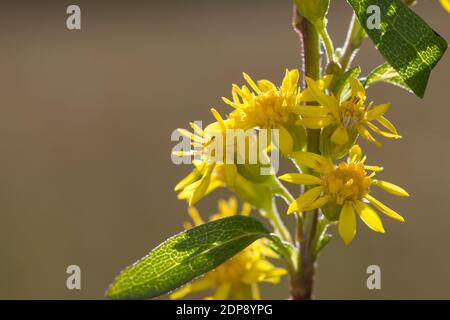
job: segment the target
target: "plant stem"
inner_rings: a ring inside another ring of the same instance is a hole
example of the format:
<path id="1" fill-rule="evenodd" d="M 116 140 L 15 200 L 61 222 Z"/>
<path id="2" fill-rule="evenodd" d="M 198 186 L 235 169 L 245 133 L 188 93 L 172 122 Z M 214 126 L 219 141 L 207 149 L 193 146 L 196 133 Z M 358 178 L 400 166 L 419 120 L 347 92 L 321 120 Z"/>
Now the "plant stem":
<path id="1" fill-rule="evenodd" d="M 342 67 L 342 70 L 346 71 L 349 67 L 353 59 L 361 46 L 363 41 L 366 36 L 366 34 L 355 14 L 353 14 L 351 22 L 349 28 L 344 46 L 342 50 L 342 55 L 340 59 L 340 63 Z"/>
<path id="2" fill-rule="evenodd" d="M 291 280 L 291 291 L 292 299 L 299 300 L 308 300 L 312 298 L 315 267 L 315 236 L 319 213 L 317 209 L 311 212 L 306 212 L 303 216 L 303 221 L 297 225 L 297 234 L 299 245 L 298 247 L 299 253 L 298 269 L 296 275 Z M 302 45 L 303 57 L 303 62 L 302 67 L 304 76 L 306 76 L 316 80 L 320 78 L 321 67 L 320 66 L 321 59 L 320 52 L 320 38 L 316 29 L 305 19 L 300 16 L 295 7 L 294 16 L 294 29 L 299 34 Z M 319 144 L 320 146 L 320 130 L 312 129 L 307 129 L 307 149 L 309 152 L 320 153 Z"/>
<path id="3" fill-rule="evenodd" d="M 275 199 L 273 199 L 272 204 L 272 206 L 266 210 L 263 214 L 267 219 L 269 219 L 277 234 L 285 241 L 290 242 L 292 241 L 291 236 L 287 228 L 279 215 L 275 201 Z"/>
<path id="4" fill-rule="evenodd" d="M 326 28 L 324 28 L 318 31 L 321 37 L 324 44 L 325 49 L 327 54 L 328 62 L 329 63 L 333 61 L 334 61 L 334 48 L 333 43 L 328 33 Z"/>

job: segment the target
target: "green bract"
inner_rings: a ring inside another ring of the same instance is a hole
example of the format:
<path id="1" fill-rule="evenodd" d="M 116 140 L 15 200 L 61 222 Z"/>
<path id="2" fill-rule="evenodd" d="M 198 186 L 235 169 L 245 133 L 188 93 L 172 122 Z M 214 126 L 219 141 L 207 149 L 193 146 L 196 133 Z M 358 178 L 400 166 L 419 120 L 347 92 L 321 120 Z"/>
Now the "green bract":
<path id="1" fill-rule="evenodd" d="M 308 20 L 317 28 L 324 27 L 326 24 L 326 20 L 325 18 L 330 4 L 330 0 L 296 0 L 294 1 L 301 16 L 305 17 Z"/>

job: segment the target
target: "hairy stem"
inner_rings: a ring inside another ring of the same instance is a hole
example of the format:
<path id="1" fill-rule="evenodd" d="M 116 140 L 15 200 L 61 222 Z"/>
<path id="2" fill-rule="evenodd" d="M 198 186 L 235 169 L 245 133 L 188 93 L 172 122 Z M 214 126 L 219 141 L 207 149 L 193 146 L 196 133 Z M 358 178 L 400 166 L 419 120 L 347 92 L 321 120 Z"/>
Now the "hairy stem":
<path id="1" fill-rule="evenodd" d="M 346 71 L 351 64 L 353 59 L 361 46 L 363 41 L 366 36 L 366 34 L 355 14 L 353 14 L 351 22 L 349 28 L 344 46 L 342 50 L 342 54 L 340 59 L 340 63 L 342 67 L 342 70 Z"/>
<path id="2" fill-rule="evenodd" d="M 328 33 L 326 28 L 322 28 L 319 32 L 320 35 L 324 44 L 325 50 L 327 54 L 328 62 L 329 63 L 333 61 L 334 61 L 334 48 L 333 43 Z"/>
<path id="3" fill-rule="evenodd" d="M 299 246 L 298 245 L 299 254 L 298 269 L 296 275 L 291 280 L 291 293 L 292 299 L 299 300 L 308 300 L 312 298 L 313 290 L 315 267 L 315 242 L 314 242 L 319 213 L 317 209 L 313 211 L 304 213 L 301 223 L 297 224 L 297 235 Z M 320 78 L 321 67 L 320 66 L 321 61 L 320 50 L 320 38 L 318 32 L 307 20 L 300 17 L 296 9 L 294 12 L 294 29 L 299 34 L 302 45 L 303 61 L 302 67 L 304 76 L 306 76 L 316 80 Z M 320 130 L 307 129 L 307 149 L 309 152 L 320 153 L 319 147 L 320 143 Z"/>

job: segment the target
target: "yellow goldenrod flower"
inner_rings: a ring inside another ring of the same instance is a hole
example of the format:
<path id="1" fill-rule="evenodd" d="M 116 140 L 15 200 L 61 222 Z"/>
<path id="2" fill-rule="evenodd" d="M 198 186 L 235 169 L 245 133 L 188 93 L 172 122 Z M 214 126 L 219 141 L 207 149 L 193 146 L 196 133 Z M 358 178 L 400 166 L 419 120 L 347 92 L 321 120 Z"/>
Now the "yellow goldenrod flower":
<path id="1" fill-rule="evenodd" d="M 243 75 L 249 86 L 244 85 L 240 87 L 233 83 L 232 92 L 233 101 L 226 98 L 222 98 L 225 103 L 236 109 L 228 116 L 236 121 L 236 126 L 245 130 L 252 128 L 275 129 L 279 129 L 280 149 L 285 155 L 292 151 L 293 140 L 292 135 L 289 131 L 291 126 L 295 126 L 295 122 L 299 117 L 292 111 L 296 107 L 300 105 L 301 93 L 298 85 L 299 77 L 299 71 L 295 69 L 293 70 L 287 70 L 280 88 L 268 80 L 261 80 L 254 82 L 245 72 Z"/>
<path id="2" fill-rule="evenodd" d="M 215 289 L 215 294 L 204 299 L 227 300 L 238 300 L 249 299 L 256 300 L 261 298 L 260 296 L 258 283 L 265 282 L 278 283 L 280 279 L 286 272 L 284 269 L 276 267 L 266 259 L 267 257 L 274 258 L 278 257 L 266 244 L 264 240 L 258 240 L 226 262 L 206 274 L 201 278 L 193 281 L 170 295 L 170 299 L 180 299 L 188 294 L 210 289 Z M 215 220 L 232 216 L 237 214 L 237 200 L 232 197 L 228 202 L 223 200 L 219 200 L 219 212 L 211 216 L 211 220 Z M 192 220 L 196 226 L 204 223 L 204 222 L 197 210 L 193 207 L 188 209 Z M 249 215 L 250 211 L 250 204 L 244 204 L 242 208 L 241 215 Z M 192 227 L 191 222 L 184 225 L 188 229 Z"/>
<path id="3" fill-rule="evenodd" d="M 448 13 L 449 12 L 450 14 L 450 0 L 440 0 L 441 5 L 445 8 L 443 9 L 446 9 Z"/>
<path id="4" fill-rule="evenodd" d="M 208 164 L 205 162 L 199 162 L 201 163 L 194 162 L 195 167 L 193 171 L 179 182 L 175 187 L 175 191 L 179 191 L 178 198 L 188 200 L 189 206 L 193 205 L 205 196 L 219 187 L 224 187 L 227 183 L 227 166 L 223 164 Z"/>
<path id="5" fill-rule="evenodd" d="M 225 185 L 227 176 L 231 176 L 228 172 L 231 165 L 226 165 L 224 159 L 226 156 L 226 130 L 233 127 L 233 119 L 224 120 L 216 110 L 212 109 L 212 112 L 217 121 L 209 125 L 203 130 L 194 123 L 190 124 L 194 132 L 190 132 L 184 129 L 179 129 L 179 132 L 189 138 L 194 148 L 189 151 L 185 151 L 175 152 L 179 156 L 194 156 L 193 164 L 196 166 L 193 171 L 179 182 L 175 187 L 175 191 L 181 191 L 178 197 L 181 199 L 188 199 L 190 207 L 207 194 L 218 187 Z M 220 137 L 221 141 L 217 141 Z"/>
<path id="6" fill-rule="evenodd" d="M 362 157 L 360 146 L 354 145 L 350 151 L 347 162 L 340 162 L 337 166 L 330 160 L 317 154 L 306 152 L 297 152 L 293 157 L 301 164 L 315 171 L 319 176 L 299 173 L 282 175 L 279 179 L 292 183 L 312 186 L 309 190 L 304 193 L 289 206 L 288 213 L 299 211 L 308 211 L 320 208 L 331 202 L 341 207 L 338 227 L 339 233 L 344 242 L 348 244 L 352 241 L 356 233 L 356 223 L 354 209 L 366 225 L 373 230 L 381 233 L 385 232 L 381 221 L 377 213 L 368 203 L 389 217 L 404 222 L 403 217 L 370 195 L 371 187 L 376 186 L 392 194 L 399 196 L 410 196 L 405 190 L 391 183 L 374 178 L 375 172 L 382 171 L 382 167 L 365 165 L 366 156 Z M 365 170 L 373 172 L 368 175 Z"/>
<path id="7" fill-rule="evenodd" d="M 265 171 L 270 172 L 270 163 L 262 165 L 259 161 L 264 157 L 265 164 L 270 160 L 263 150 L 257 149 L 258 155 L 252 160 L 256 160 L 256 164 L 248 163 L 249 158 L 250 146 L 258 146 L 249 140 L 254 138 L 247 135 L 244 147 L 238 143 L 234 135 L 229 135 L 230 130 L 236 130 L 234 119 L 228 119 L 224 120 L 216 110 L 212 109 L 213 114 L 217 121 L 209 125 L 203 130 L 194 123 L 190 123 L 194 133 L 183 129 L 178 129 L 180 133 L 189 138 L 194 149 L 173 152 L 178 156 L 194 156 L 193 163 L 195 167 L 193 171 L 179 182 L 175 187 L 175 191 L 179 191 L 178 199 L 187 199 L 190 207 L 218 187 L 227 187 L 231 191 L 238 195 L 241 199 L 250 203 L 259 209 L 267 210 L 271 198 L 274 193 L 280 192 L 281 186 L 273 173 L 261 175 L 261 171 L 264 165 Z"/>
<path id="8" fill-rule="evenodd" d="M 318 129 L 333 125 L 336 127 L 330 138 L 332 142 L 338 145 L 343 145 L 347 143 L 352 133 L 356 131 L 364 138 L 374 143 L 379 146 L 381 145 L 372 135 L 366 127 L 383 136 L 389 138 L 401 138 L 392 123 L 383 116 L 389 108 L 391 104 L 382 104 L 375 107 L 371 102 L 367 107 L 365 106 L 366 94 L 365 89 L 357 79 L 351 78 L 350 81 L 351 94 L 346 90 L 342 90 L 338 97 L 327 95 L 325 92 L 326 84 L 330 79 L 317 81 L 306 77 L 308 87 L 305 91 L 303 100 L 314 100 L 321 106 L 304 106 L 296 108 L 296 112 L 303 117 L 296 123 L 311 129 Z M 383 131 L 372 122 L 376 121 L 388 131 Z"/>

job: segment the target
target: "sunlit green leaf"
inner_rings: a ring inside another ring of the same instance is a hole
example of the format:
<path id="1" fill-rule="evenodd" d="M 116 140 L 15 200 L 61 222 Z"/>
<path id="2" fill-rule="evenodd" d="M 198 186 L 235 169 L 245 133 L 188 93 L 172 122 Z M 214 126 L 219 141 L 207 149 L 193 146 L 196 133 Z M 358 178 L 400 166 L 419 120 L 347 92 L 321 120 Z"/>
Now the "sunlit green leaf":
<path id="1" fill-rule="evenodd" d="M 431 28 L 416 14 L 409 8 L 399 0 L 347 0 L 353 8 L 360 22 L 377 48 L 386 60 L 398 73 L 405 83 L 417 96 L 422 97 L 424 96 L 428 80 L 432 70 L 442 57 L 448 46 L 446 41 Z M 376 6 L 380 9 L 381 17 L 381 22 L 379 28 L 369 28 L 367 23 L 368 19 L 372 15 L 368 9 L 372 6 Z"/>
<path id="2" fill-rule="evenodd" d="M 366 79 L 363 80 L 363 85 L 367 88 L 373 84 L 380 82 L 384 82 L 392 84 L 401 87 L 409 92 L 414 93 L 403 80 L 401 76 L 398 73 L 392 66 L 387 63 L 385 63 L 376 68 L 368 75 Z"/>
<path id="3" fill-rule="evenodd" d="M 215 268 L 241 251 L 256 240 L 263 237 L 270 237 L 269 231 L 256 219 L 244 216 L 233 216 L 228 218 L 218 220 L 201 225 L 172 237 L 165 241 L 146 256 L 121 272 L 107 292 L 108 297 L 114 299 L 143 299 L 155 297 L 171 291 L 207 272 Z"/>

